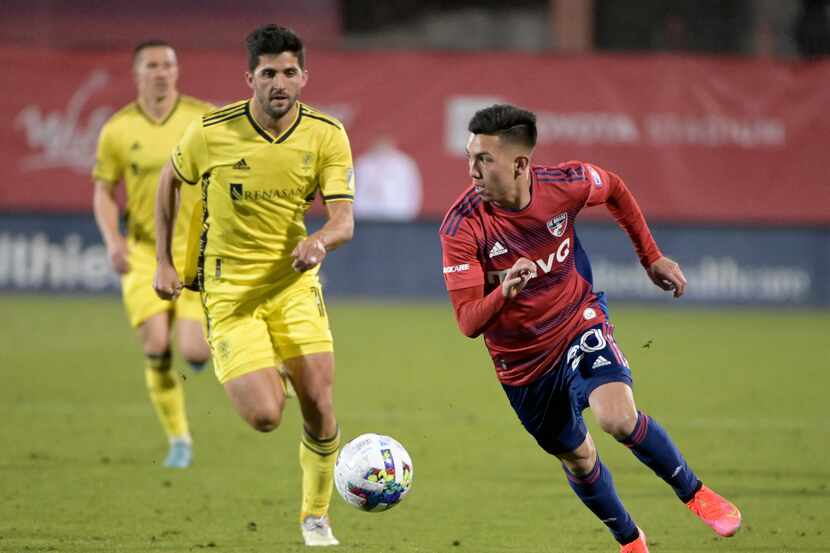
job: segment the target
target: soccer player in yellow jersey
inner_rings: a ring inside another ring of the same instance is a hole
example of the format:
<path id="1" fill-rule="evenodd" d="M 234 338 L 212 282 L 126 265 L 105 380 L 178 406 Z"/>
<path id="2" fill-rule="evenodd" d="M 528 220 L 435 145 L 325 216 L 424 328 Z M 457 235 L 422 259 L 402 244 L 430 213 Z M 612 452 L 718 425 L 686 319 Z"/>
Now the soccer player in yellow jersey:
<path id="1" fill-rule="evenodd" d="M 154 285 L 161 298 L 175 298 L 183 289 L 169 245 L 180 183 L 200 184 L 204 206 L 197 279 L 208 318 L 208 335 L 216 372 L 238 414 L 257 431 L 270 432 L 281 423 L 285 394 L 277 369 L 282 363 L 296 391 L 305 425 L 298 454 L 303 475 L 300 523 L 306 545 L 336 545 L 327 514 L 332 491 L 333 467 L 341 438 L 333 407 L 334 356 L 328 318 L 317 273 L 327 253 L 351 239 L 354 225 L 352 207 L 354 184 L 350 146 L 342 124 L 297 100 L 308 79 L 301 39 L 288 29 L 269 24 L 248 35 L 249 69 L 245 76 L 254 96 L 208 114 L 188 128 L 160 179 L 156 214 L 158 266 Z M 319 192 L 326 206 L 328 219 L 320 230 L 308 236 L 303 216 Z"/>
<path id="2" fill-rule="evenodd" d="M 179 94 L 176 87 L 178 70 L 175 52 L 170 45 L 162 41 L 153 40 L 141 43 L 134 49 L 133 68 L 138 98 L 113 115 L 101 130 L 93 175 L 94 185 L 94 214 L 114 269 L 122 275 L 122 294 L 130 323 L 138 332 L 145 356 L 145 375 L 150 397 L 171 445 L 164 465 L 183 469 L 191 463 L 192 448 L 180 377 L 171 367 L 171 335 L 174 318 L 179 349 L 187 361 L 198 371 L 211 356 L 203 334 L 204 315 L 198 294 L 191 292 L 183 294 L 173 303 L 159 299 L 152 288 L 155 265 L 155 235 L 154 212 L 156 191 L 160 172 L 188 125 L 214 106 Z M 199 199 L 198 191 L 191 190 L 181 196 L 181 219 L 176 223 L 173 253 L 177 260 L 183 260 L 187 243 L 186 233 L 191 213 Z M 116 191 L 122 181 L 126 186 L 126 238 L 119 230 Z"/>

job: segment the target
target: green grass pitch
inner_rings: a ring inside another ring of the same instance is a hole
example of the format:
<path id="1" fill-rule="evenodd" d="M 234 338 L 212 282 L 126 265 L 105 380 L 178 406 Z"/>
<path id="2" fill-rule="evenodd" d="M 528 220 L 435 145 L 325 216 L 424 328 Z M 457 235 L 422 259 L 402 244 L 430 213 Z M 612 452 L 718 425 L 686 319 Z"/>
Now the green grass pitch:
<path id="1" fill-rule="evenodd" d="M 280 553 L 302 551 L 298 527 L 300 419 L 296 402 L 289 402 L 284 423 L 274 434 L 256 434 L 240 421 L 211 372 L 195 375 L 177 359 L 183 373 L 195 446 L 195 465 L 187 471 L 164 470 L 159 464 L 166 451 L 165 441 L 145 394 L 141 354 L 117 299 L 0 296 L 0 552 L 187 552 Z M 650 540 L 652 552 L 830 552 L 830 431 L 826 419 L 830 381 L 830 314 L 806 312 L 613 307 L 616 336 L 634 369 L 637 404 L 667 428 L 697 473 L 712 487 L 735 501 L 744 512 L 744 527 L 734 539 L 720 539 L 686 510 L 667 486 L 612 439 L 593 430 L 602 457 L 613 472 L 621 497 Z M 366 553 L 449 552 L 610 552 L 618 549 L 608 533 L 572 494 L 555 459 L 545 455 L 520 426 L 496 380 L 482 343 L 464 338 L 456 329 L 448 303 L 378 304 L 331 300 L 329 307 L 337 356 L 336 409 L 346 439 L 368 431 L 393 435 L 410 450 L 416 471 L 412 494 L 402 505 L 382 514 L 358 512 L 334 496 L 332 516 L 341 551 Z"/>

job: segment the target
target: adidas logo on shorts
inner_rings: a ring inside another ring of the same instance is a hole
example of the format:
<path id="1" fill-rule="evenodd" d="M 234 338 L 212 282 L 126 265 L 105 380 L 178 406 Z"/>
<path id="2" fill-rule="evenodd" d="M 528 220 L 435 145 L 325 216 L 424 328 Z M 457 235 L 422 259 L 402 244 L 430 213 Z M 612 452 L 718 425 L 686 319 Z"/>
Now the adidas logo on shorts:
<path id="1" fill-rule="evenodd" d="M 606 358 L 601 355 L 593 362 L 592 369 L 596 369 L 605 366 L 612 364 Z"/>

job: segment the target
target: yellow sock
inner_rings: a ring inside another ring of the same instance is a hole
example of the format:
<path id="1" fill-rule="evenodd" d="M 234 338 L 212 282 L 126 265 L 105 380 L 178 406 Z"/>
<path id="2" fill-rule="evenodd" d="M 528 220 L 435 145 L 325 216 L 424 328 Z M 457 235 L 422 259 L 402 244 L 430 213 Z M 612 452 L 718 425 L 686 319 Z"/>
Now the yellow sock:
<path id="1" fill-rule="evenodd" d="M 183 387 L 177 372 L 171 369 L 171 356 L 169 351 L 159 355 L 147 355 L 145 371 L 146 381 L 150 397 L 162 425 L 169 439 L 190 439 L 189 429 L 185 411 Z"/>
<path id="2" fill-rule="evenodd" d="M 307 515 L 322 516 L 328 513 L 332 491 L 334 467 L 340 442 L 340 432 L 338 427 L 336 434 L 329 438 L 319 439 L 304 431 L 299 450 L 299 459 L 303 474 L 302 485 L 302 505 L 300 518 L 301 522 Z"/>

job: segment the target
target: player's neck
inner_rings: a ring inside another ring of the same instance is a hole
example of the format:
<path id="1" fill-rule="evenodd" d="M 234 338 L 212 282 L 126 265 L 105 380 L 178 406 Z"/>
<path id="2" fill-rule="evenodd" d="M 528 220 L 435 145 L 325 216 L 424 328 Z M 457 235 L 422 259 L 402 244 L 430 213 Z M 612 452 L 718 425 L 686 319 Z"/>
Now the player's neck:
<path id="1" fill-rule="evenodd" d="M 292 123 L 295 119 L 300 108 L 299 102 L 295 101 L 292 107 L 284 114 L 278 118 L 274 118 L 267 113 L 256 100 L 251 102 L 251 112 L 254 119 L 260 126 L 269 132 L 275 137 L 279 137 Z"/>
<path id="2" fill-rule="evenodd" d="M 516 187 L 514 188 L 513 193 L 508 195 L 505 199 L 495 202 L 497 206 L 503 209 L 514 211 L 518 211 L 523 209 L 528 206 L 532 198 L 531 189 L 531 182 L 526 174 L 521 174 L 515 183 Z"/>
<path id="3" fill-rule="evenodd" d="M 171 93 L 161 97 L 153 95 L 140 95 L 137 101 L 143 112 L 155 121 L 163 121 L 168 117 L 175 106 L 179 95 L 174 89 Z"/>

